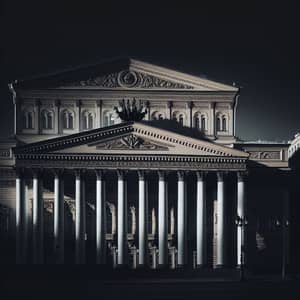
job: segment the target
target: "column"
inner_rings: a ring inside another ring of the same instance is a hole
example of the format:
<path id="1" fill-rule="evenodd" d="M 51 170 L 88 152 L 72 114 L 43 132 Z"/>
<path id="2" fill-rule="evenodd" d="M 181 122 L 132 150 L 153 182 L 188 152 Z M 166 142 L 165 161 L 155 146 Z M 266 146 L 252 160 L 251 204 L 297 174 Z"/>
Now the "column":
<path id="1" fill-rule="evenodd" d="M 119 171 L 117 172 L 118 178 L 118 209 L 117 207 L 118 215 L 118 222 L 117 226 L 118 230 L 117 234 L 118 236 L 118 252 L 117 263 L 121 266 L 125 264 L 127 260 L 127 250 L 128 252 L 127 245 L 127 205 L 126 188 L 125 175 L 123 171 Z"/>
<path id="2" fill-rule="evenodd" d="M 205 249 L 206 241 L 206 230 L 205 226 L 206 222 L 206 188 L 205 180 L 204 176 L 205 176 L 203 172 L 197 172 L 197 192 L 196 215 L 196 227 L 197 225 L 196 232 L 196 265 L 199 267 L 206 265 L 206 253 Z"/>
<path id="3" fill-rule="evenodd" d="M 33 263 L 38 264 L 43 263 L 43 207 L 44 209 L 43 194 L 42 187 L 41 172 L 37 171 L 34 171 L 33 176 L 33 200 L 32 223 L 33 237 L 32 235 L 33 241 Z"/>
<path id="4" fill-rule="evenodd" d="M 193 128 L 193 118 L 192 114 L 194 105 L 192 101 L 190 101 L 188 102 L 189 114 L 189 118 L 188 116 L 189 122 L 189 127 L 192 128 Z"/>
<path id="5" fill-rule="evenodd" d="M 97 264 L 106 264 L 106 217 L 105 219 L 106 214 L 106 210 L 105 203 L 106 203 L 105 196 L 105 182 L 103 176 L 103 172 L 100 170 L 96 170 L 96 226 L 96 260 Z"/>
<path id="6" fill-rule="evenodd" d="M 102 100 L 96 100 L 96 121 L 95 123 L 97 128 L 103 127 L 104 123 L 103 125 L 102 118 Z"/>
<path id="7" fill-rule="evenodd" d="M 85 189 L 84 182 L 82 178 L 82 171 L 77 170 L 75 174 L 75 237 L 76 241 L 75 246 L 76 264 L 85 264 L 85 200 L 84 195 Z"/>
<path id="8" fill-rule="evenodd" d="M 217 184 L 217 267 L 223 267 L 225 264 L 225 216 L 224 212 L 225 204 L 225 200 L 224 179 L 224 174 L 220 172 L 216 174 L 218 179 Z"/>
<path id="9" fill-rule="evenodd" d="M 158 172 L 159 177 L 158 190 L 158 237 L 159 241 L 158 258 L 158 264 L 163 267 L 167 265 L 168 257 L 168 230 L 167 225 L 168 221 L 167 208 L 168 210 L 167 193 L 167 183 L 165 179 L 165 174 L 162 170 Z"/>
<path id="10" fill-rule="evenodd" d="M 81 122 L 81 104 L 82 106 L 81 100 L 76 100 L 76 105 L 77 109 L 76 111 L 77 115 L 75 116 L 75 120 L 74 120 L 76 123 L 77 131 L 80 132 L 81 130 L 82 125 Z"/>
<path id="11" fill-rule="evenodd" d="M 22 263 L 28 263 L 28 235 L 29 215 L 29 184 L 28 179 L 25 179 L 24 186 L 24 195 L 23 202 L 21 208 L 22 230 L 21 247 L 21 251 Z"/>
<path id="12" fill-rule="evenodd" d="M 64 263 L 64 190 L 63 175 L 61 170 L 56 170 L 54 173 L 54 244 L 55 262 L 59 264 Z"/>
<path id="13" fill-rule="evenodd" d="M 144 171 L 140 171 L 138 172 L 139 182 L 139 214 L 138 218 L 139 226 L 139 254 L 138 258 L 139 262 L 139 265 L 145 265 L 147 262 L 147 248 L 148 228 L 148 224 L 147 220 L 148 216 L 147 189 L 147 184 L 146 184 Z"/>
<path id="14" fill-rule="evenodd" d="M 237 266 L 240 267 L 243 262 L 243 255 L 242 251 L 244 247 L 245 227 L 244 225 L 245 221 L 245 189 L 244 174 L 240 173 L 237 173 L 237 217 L 238 221 L 237 225 Z"/>
<path id="15" fill-rule="evenodd" d="M 60 109 L 61 103 L 59 99 L 58 99 L 56 100 L 55 101 L 55 118 L 54 116 L 55 124 L 55 133 L 58 134 L 60 133 Z"/>
<path id="16" fill-rule="evenodd" d="M 25 186 L 23 174 L 21 172 L 17 171 L 16 178 L 16 263 L 18 264 L 23 263 L 22 250 L 22 242 L 24 238 L 23 237 L 24 224 L 23 215 L 24 215 L 23 211 L 25 203 Z"/>
<path id="17" fill-rule="evenodd" d="M 168 101 L 167 104 L 167 109 L 168 107 L 167 113 L 168 119 L 171 120 L 172 120 L 172 112 L 173 102 L 172 101 Z"/>
<path id="18" fill-rule="evenodd" d="M 178 242 L 177 248 L 178 266 L 181 267 L 186 264 L 186 255 L 187 251 L 186 238 L 186 198 L 185 185 L 184 174 L 181 170 L 177 172 L 178 178 L 178 190 L 177 223 L 177 244 Z"/>

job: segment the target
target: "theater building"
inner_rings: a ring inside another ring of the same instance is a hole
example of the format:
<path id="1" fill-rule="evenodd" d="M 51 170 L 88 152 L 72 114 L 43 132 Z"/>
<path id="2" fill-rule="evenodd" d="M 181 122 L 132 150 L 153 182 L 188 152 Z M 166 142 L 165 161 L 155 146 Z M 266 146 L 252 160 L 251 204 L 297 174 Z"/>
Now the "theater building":
<path id="1" fill-rule="evenodd" d="M 9 85 L 14 105 L 14 139 L 0 142 L 0 155 L 1 239 L 5 242 L 2 251 L 7 254 L 11 263 L 27 263 L 106 264 L 112 267 L 189 269 L 208 268 L 235 268 L 245 264 L 249 270 L 277 270 L 297 264 L 297 191 L 295 183 L 297 176 L 297 138 L 290 143 L 260 142 L 245 142 L 236 137 L 236 117 L 239 91 L 237 87 L 193 76 L 132 59 L 115 59 L 95 65 L 28 80 L 14 82 Z"/>

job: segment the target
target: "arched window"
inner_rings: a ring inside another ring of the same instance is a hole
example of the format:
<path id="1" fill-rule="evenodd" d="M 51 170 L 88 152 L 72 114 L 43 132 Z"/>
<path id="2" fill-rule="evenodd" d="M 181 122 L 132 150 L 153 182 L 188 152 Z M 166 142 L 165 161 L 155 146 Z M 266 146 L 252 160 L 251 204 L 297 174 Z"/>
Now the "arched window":
<path id="1" fill-rule="evenodd" d="M 216 122 L 216 129 L 217 131 L 221 131 L 221 121 L 220 117 L 217 117 Z"/>
<path id="2" fill-rule="evenodd" d="M 70 111 L 67 110 L 63 112 L 63 129 L 73 129 L 74 127 L 74 113 Z"/>
<path id="3" fill-rule="evenodd" d="M 26 129 L 33 129 L 34 127 L 34 113 L 31 111 L 24 111 L 23 116 L 23 128 Z"/>
<path id="4" fill-rule="evenodd" d="M 199 116 L 197 113 L 194 118 L 194 124 L 196 129 L 200 129 L 200 121 Z"/>
<path id="5" fill-rule="evenodd" d="M 84 130 L 91 129 L 95 126 L 93 124 L 94 122 L 94 117 L 92 112 L 89 112 L 87 111 L 83 113 L 83 128 Z"/>
<path id="6" fill-rule="evenodd" d="M 185 114 L 181 112 L 178 111 L 174 111 L 176 112 L 173 112 L 173 120 L 175 120 L 182 126 L 184 126 L 185 120 Z"/>
<path id="7" fill-rule="evenodd" d="M 222 119 L 222 131 L 227 131 L 227 121 L 225 116 L 223 116 Z"/>
<path id="8" fill-rule="evenodd" d="M 41 121 L 42 129 L 53 129 L 53 113 L 52 111 L 44 110 L 43 112 L 42 110 L 41 117 Z"/>
<path id="9" fill-rule="evenodd" d="M 201 118 L 201 129 L 202 131 L 206 130 L 206 119 L 204 115 L 202 115 Z"/>
<path id="10" fill-rule="evenodd" d="M 105 112 L 104 115 L 104 126 L 109 126 L 114 125 L 115 122 L 113 113 L 111 112 Z"/>
<path id="11" fill-rule="evenodd" d="M 154 120 L 163 120 L 165 118 L 164 113 L 156 111 L 157 112 L 153 112 L 151 116 L 151 119 Z"/>

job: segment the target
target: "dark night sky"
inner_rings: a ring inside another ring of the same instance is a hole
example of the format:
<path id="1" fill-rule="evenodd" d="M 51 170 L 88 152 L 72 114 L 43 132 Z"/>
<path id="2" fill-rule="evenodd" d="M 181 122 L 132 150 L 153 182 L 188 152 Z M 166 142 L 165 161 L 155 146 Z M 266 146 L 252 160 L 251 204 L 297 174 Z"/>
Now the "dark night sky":
<path id="1" fill-rule="evenodd" d="M 211 79 L 231 84 L 233 82 L 242 87 L 242 92 L 239 102 L 237 125 L 238 136 L 246 140 L 263 139 L 282 141 L 291 139 L 300 128 L 299 111 L 300 92 L 298 87 L 300 82 L 298 71 L 300 65 L 298 40 L 299 36 L 297 9 L 285 1 L 260 4 L 256 2 L 198 1 L 198 6 L 185 2 L 169 2 L 161 1 L 164 5 L 154 1 L 145 1 L 133 2 L 123 1 L 121 5 L 113 0 L 110 4 L 94 6 L 87 1 L 82 1 L 78 6 L 73 0 L 63 6 L 62 1 L 56 5 L 40 1 L 35 3 L 27 1 L 7 1 L 2 7 L 2 26 L 4 35 L 1 41 L 1 85 L 0 136 L 11 136 L 13 125 L 12 102 L 6 87 L 10 80 L 46 73 L 78 65 L 96 62 L 108 57 L 129 55 L 136 58 L 196 75 L 205 75 Z"/>

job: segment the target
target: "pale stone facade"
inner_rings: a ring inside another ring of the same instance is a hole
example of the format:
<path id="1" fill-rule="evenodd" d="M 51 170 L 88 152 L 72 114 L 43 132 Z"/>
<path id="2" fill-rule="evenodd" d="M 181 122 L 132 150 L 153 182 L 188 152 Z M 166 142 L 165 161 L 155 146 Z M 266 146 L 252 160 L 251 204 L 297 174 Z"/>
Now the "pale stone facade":
<path id="1" fill-rule="evenodd" d="M 248 234 L 256 237 L 260 229 L 254 228 L 260 221 L 253 217 L 257 195 L 247 192 L 248 181 L 253 193 L 258 185 L 256 174 L 280 174 L 276 182 L 289 173 L 288 155 L 292 151 L 288 144 L 246 143 L 238 140 L 235 133 L 236 108 L 239 91 L 237 87 L 223 84 L 130 59 L 107 61 L 100 65 L 35 79 L 17 82 L 10 85 L 15 111 L 15 141 L 1 143 L 1 203 L 16 215 L 16 231 L 12 230 L 16 240 L 16 255 L 18 263 L 42 263 L 46 261 L 62 263 L 70 258 L 70 248 L 75 250 L 74 263 L 85 263 L 91 248 L 95 253 L 95 264 L 128 265 L 134 268 L 147 265 L 153 268 L 164 266 L 175 268 L 183 266 L 239 266 L 245 264 L 246 230 L 249 216 Z M 143 122 L 122 122 L 114 110 L 122 99 L 143 104 L 148 109 Z M 287 185 L 273 187 L 272 182 L 269 195 L 285 193 Z M 54 252 L 50 255 L 45 253 L 44 243 L 52 243 Z"/>

